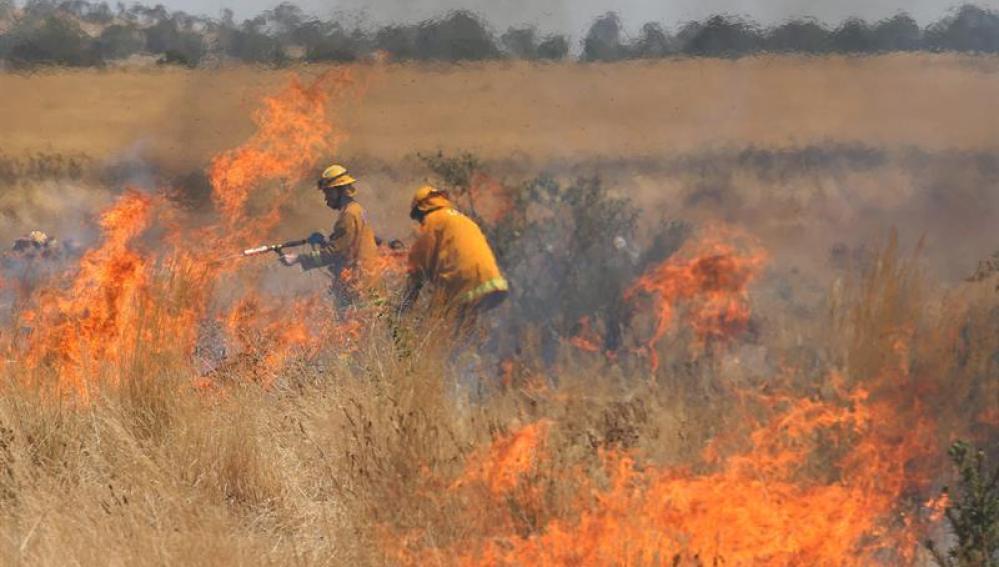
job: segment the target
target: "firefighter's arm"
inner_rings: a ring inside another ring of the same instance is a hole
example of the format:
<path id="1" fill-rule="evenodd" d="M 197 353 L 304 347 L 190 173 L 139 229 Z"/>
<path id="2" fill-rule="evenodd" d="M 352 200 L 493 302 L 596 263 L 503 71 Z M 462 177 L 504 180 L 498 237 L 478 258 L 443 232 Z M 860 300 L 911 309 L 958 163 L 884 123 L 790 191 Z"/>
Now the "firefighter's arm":
<path id="1" fill-rule="evenodd" d="M 432 251 L 434 247 L 433 236 L 430 232 L 423 232 L 410 250 L 408 262 L 408 275 L 406 288 L 403 297 L 402 309 L 406 310 L 411 307 L 418 297 L 420 292 L 426 281 L 428 275 L 432 269 Z"/>
<path id="2" fill-rule="evenodd" d="M 334 226 L 333 231 L 326 243 L 317 250 L 300 255 L 299 263 L 304 271 L 344 262 L 353 242 L 357 239 L 360 229 L 358 221 L 353 215 L 342 214 Z"/>

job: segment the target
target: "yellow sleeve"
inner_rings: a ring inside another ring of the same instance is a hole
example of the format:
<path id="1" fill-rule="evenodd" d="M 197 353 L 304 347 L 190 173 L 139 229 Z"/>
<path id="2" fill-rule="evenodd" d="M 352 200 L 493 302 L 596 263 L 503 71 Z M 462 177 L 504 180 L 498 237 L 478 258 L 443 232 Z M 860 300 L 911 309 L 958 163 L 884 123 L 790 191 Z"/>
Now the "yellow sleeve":
<path id="1" fill-rule="evenodd" d="M 434 231 L 425 226 L 421 228 L 419 237 L 410 249 L 408 260 L 408 279 L 404 299 L 404 305 L 409 306 L 415 300 L 424 284 L 433 276 L 435 259 L 433 258 L 436 238 Z"/>
<path id="2" fill-rule="evenodd" d="M 426 227 L 423 227 L 417 240 L 410 249 L 409 257 L 408 270 L 411 275 L 418 274 L 422 277 L 427 278 L 432 277 L 434 266 L 434 261 L 433 254 L 435 246 L 435 236 L 434 231 Z"/>
<path id="3" fill-rule="evenodd" d="M 361 230 L 360 219 L 351 210 L 345 210 L 340 215 L 326 244 L 316 251 L 302 255 L 301 260 L 302 269 L 307 270 L 332 265 L 338 270 L 354 261 L 353 255 L 357 249 L 357 244 Z"/>

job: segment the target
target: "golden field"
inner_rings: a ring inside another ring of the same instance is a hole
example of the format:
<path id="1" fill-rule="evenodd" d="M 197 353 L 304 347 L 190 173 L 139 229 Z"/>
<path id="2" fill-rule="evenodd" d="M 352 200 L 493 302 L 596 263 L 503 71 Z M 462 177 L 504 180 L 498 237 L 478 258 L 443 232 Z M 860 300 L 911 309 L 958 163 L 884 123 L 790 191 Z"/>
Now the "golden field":
<path id="1" fill-rule="evenodd" d="M 369 81 L 368 92 L 340 118 L 349 139 L 343 146 L 344 154 L 394 161 L 419 151 L 472 151 L 490 160 L 521 154 L 541 163 L 555 159 L 582 160 L 613 157 L 658 156 L 697 151 L 707 147 L 790 147 L 831 142 L 856 142 L 885 147 L 917 146 L 931 151 L 995 149 L 999 122 L 993 106 L 999 93 L 999 58 L 917 54 L 864 58 L 765 57 L 734 60 L 685 60 L 607 64 L 536 65 L 504 63 L 458 67 L 391 65 L 378 69 L 359 67 L 358 78 Z M 200 161 L 243 140 L 251 131 L 250 114 L 260 96 L 282 85 L 293 72 L 309 78 L 322 70 L 308 67 L 293 70 L 229 69 L 188 71 L 175 69 L 54 71 L 28 75 L 0 74 L 0 118 L 4 153 L 16 155 L 28 152 L 84 153 L 101 159 L 141 142 L 148 144 L 156 159 Z"/>
<path id="2" fill-rule="evenodd" d="M 941 487 L 958 485 L 946 448 L 964 438 L 999 459 L 999 274 L 963 281 L 999 244 L 999 58 L 912 54 L 869 58 L 793 57 L 549 65 L 502 63 L 463 66 L 365 65 L 349 69 L 356 90 L 344 98 L 287 87 L 292 77 L 308 85 L 331 68 L 115 69 L 0 76 L 0 239 L 37 228 L 90 246 L 88 254 L 51 268 L 8 261 L 0 284 L 0 565 L 860 565 L 935 565 L 927 538 L 944 550 L 954 544 Z M 482 160 L 475 186 L 506 207 L 485 225 L 514 290 L 504 306 L 480 320 L 480 335 L 457 337 L 432 317 L 396 312 L 401 274 L 386 270 L 386 300 L 336 312 L 320 275 L 282 269 L 272 258 L 238 258 L 240 249 L 328 228 L 333 218 L 312 188 L 315 169 L 333 160 L 348 163 L 379 235 L 412 239 L 408 195 L 422 179 L 444 182 L 418 154 L 471 152 Z M 298 146 L 267 134 L 294 135 Z"/>

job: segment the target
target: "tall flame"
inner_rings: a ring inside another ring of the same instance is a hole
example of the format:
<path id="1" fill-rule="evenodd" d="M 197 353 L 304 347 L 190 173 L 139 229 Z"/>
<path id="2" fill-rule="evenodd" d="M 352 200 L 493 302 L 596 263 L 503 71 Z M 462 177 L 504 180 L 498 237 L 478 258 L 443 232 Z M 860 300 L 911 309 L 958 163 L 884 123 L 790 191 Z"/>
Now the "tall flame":
<path id="1" fill-rule="evenodd" d="M 210 166 L 210 178 L 213 190 L 213 197 L 225 223 L 224 229 L 229 232 L 236 231 L 241 234 L 242 225 L 249 220 L 246 207 L 250 200 L 252 191 L 265 181 L 282 180 L 297 180 L 319 157 L 332 153 L 345 135 L 337 129 L 327 114 L 327 107 L 333 94 L 345 95 L 352 81 L 349 71 L 330 71 L 309 85 L 304 85 L 295 77 L 280 93 L 263 99 L 263 107 L 254 114 L 253 120 L 257 127 L 255 134 L 241 146 L 216 157 Z M 280 198 L 272 202 L 266 213 L 252 223 L 254 231 L 260 232 L 261 228 L 268 229 L 278 220 L 277 207 L 284 201 Z"/>
<path id="2" fill-rule="evenodd" d="M 224 275 L 247 275 L 246 266 L 206 256 L 204 242 L 211 242 L 215 248 L 238 250 L 246 243 L 264 240 L 280 219 L 280 207 L 289 197 L 288 189 L 320 158 L 333 152 L 344 135 L 326 109 L 334 97 L 350 96 L 354 83 L 348 69 L 327 72 L 308 85 L 294 78 L 284 90 L 266 99 L 253 118 L 258 130 L 246 143 L 213 159 L 210 169 L 213 197 L 220 217 L 218 223 L 201 229 L 187 228 L 188 221 L 166 199 L 129 191 L 100 216 L 103 243 L 82 258 L 70 287 L 55 281 L 35 293 L 32 302 L 37 307 L 20 315 L 21 326 L 31 329 L 23 357 L 29 369 L 52 368 L 61 391 L 70 386 L 85 398 L 89 380 L 105 371 L 112 383 L 122 376 L 121 366 L 137 348 L 192 354 L 198 337 L 198 326 L 219 306 L 213 293 Z M 264 299 L 255 289 L 257 278 L 244 276 L 243 296 L 229 300 L 230 314 L 221 318 L 240 322 L 229 329 L 246 334 L 250 328 L 267 341 L 242 340 L 242 352 L 253 351 L 260 357 L 263 375 L 273 376 L 294 352 L 317 342 L 313 330 L 305 327 L 303 312 L 320 297 L 295 302 L 279 298 Z M 132 245 L 156 220 L 157 233 L 149 233 L 147 249 L 142 253 Z M 356 326 L 352 323 L 333 334 L 348 340 Z M 265 190 L 267 182 L 283 181 L 282 191 Z M 277 315 L 293 315 L 294 325 L 279 323 Z"/>
<path id="3" fill-rule="evenodd" d="M 87 392 L 86 374 L 100 372 L 105 364 L 122 364 L 130 351 L 130 341 L 135 341 L 142 296 L 149 282 L 148 260 L 130 246 L 132 240 L 147 228 L 155 199 L 134 191 L 129 191 L 100 216 L 99 224 L 104 234 L 103 243 L 83 256 L 72 284 L 65 292 L 55 288 L 43 289 L 37 298 L 37 309 L 22 313 L 21 324 L 32 329 L 25 360 L 30 368 L 50 363 L 57 372 L 57 385 L 62 392 L 70 388 L 85 397 Z"/>

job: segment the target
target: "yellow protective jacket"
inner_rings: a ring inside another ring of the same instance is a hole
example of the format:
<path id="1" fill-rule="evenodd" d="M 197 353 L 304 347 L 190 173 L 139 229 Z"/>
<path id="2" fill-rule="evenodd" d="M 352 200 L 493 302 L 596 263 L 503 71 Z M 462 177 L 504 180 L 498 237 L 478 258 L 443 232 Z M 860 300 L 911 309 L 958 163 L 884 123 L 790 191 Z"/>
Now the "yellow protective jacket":
<path id="1" fill-rule="evenodd" d="M 409 257 L 410 289 L 415 292 L 426 282 L 434 286 L 435 303 L 441 306 L 459 306 L 473 303 L 495 292 L 508 290 L 508 284 L 500 271 L 493 253 L 483 233 L 476 223 L 452 207 L 447 206 L 428 212 L 422 222 L 419 237 L 411 249 Z"/>
<path id="2" fill-rule="evenodd" d="M 303 254 L 300 261 L 303 269 L 308 270 L 321 267 L 329 267 L 337 279 L 348 277 L 354 283 L 361 285 L 370 285 L 377 269 L 378 252 L 374 233 L 367 220 L 365 212 L 359 203 L 351 200 L 341 211 L 326 244 L 314 252 Z"/>

